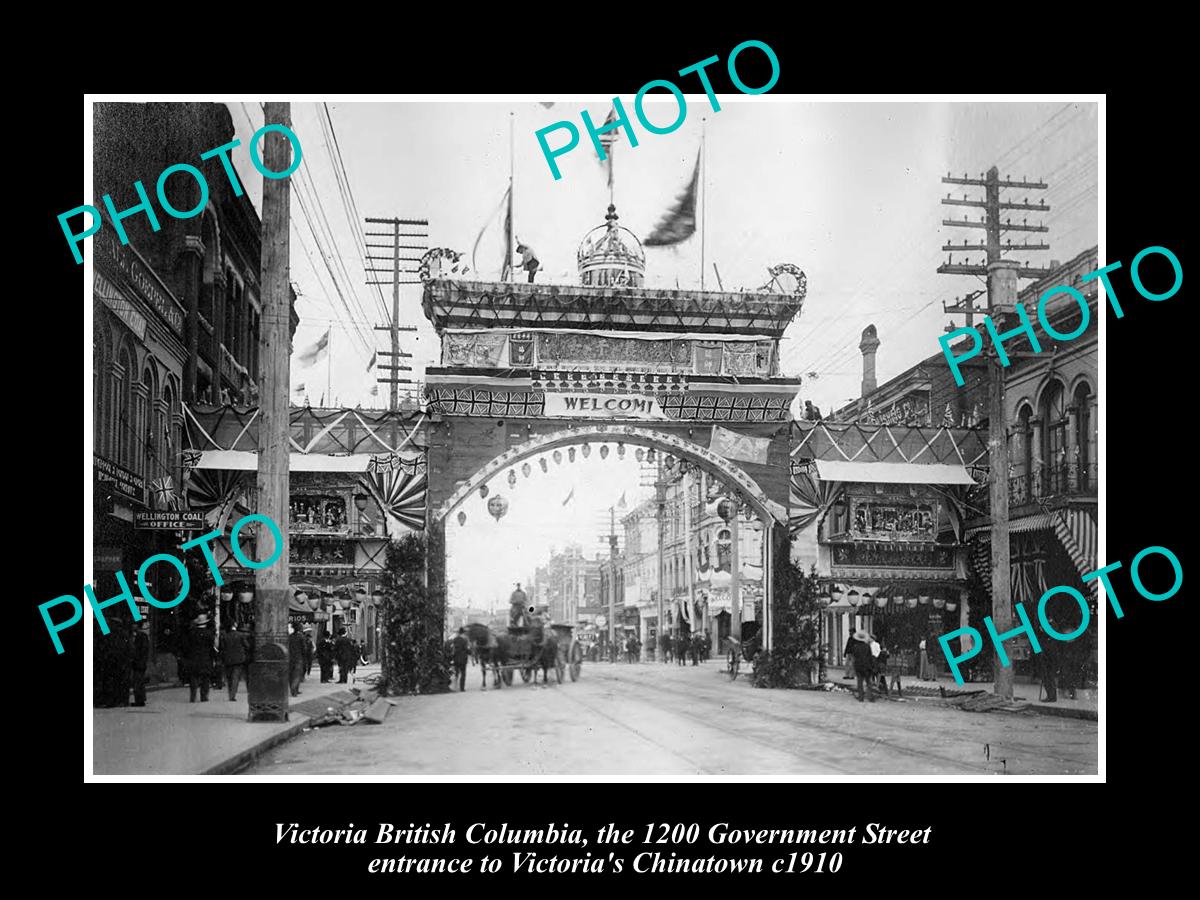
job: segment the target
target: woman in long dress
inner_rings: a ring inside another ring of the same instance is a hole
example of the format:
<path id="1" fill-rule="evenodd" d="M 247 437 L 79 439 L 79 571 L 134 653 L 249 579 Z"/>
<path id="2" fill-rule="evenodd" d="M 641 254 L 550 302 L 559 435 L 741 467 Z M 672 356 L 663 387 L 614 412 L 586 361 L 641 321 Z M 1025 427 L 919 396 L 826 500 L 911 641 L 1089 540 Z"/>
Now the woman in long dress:
<path id="1" fill-rule="evenodd" d="M 933 680 L 931 677 L 931 668 L 927 650 L 927 642 L 923 637 L 919 643 L 919 677 L 921 681 Z"/>

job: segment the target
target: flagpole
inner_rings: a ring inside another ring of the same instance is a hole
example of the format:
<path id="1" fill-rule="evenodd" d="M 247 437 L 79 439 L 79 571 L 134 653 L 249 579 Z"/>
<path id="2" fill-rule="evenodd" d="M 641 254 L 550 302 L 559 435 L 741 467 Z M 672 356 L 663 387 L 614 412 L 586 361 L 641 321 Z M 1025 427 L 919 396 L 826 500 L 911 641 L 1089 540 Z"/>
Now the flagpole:
<path id="1" fill-rule="evenodd" d="M 331 374 L 332 352 L 332 327 L 330 327 L 328 334 L 329 335 L 326 346 L 327 360 L 327 393 L 331 399 L 332 397 Z"/>
<path id="2" fill-rule="evenodd" d="M 702 116 L 701 168 L 701 291 L 705 290 L 706 213 L 707 188 L 706 181 L 706 118 Z"/>
<path id="3" fill-rule="evenodd" d="M 510 182 L 508 215 L 511 227 L 507 236 L 508 246 L 507 244 L 508 279 L 511 284 L 513 280 L 513 258 L 514 254 L 513 239 L 515 232 L 515 216 L 513 215 L 515 170 L 514 159 L 514 113 L 510 109 Z"/>

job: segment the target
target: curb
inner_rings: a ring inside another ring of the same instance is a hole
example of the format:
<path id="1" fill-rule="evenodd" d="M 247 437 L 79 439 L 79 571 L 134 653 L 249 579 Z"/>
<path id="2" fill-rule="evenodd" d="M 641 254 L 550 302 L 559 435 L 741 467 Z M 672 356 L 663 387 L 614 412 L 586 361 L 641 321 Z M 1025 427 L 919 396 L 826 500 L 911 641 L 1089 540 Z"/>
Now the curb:
<path id="1" fill-rule="evenodd" d="M 309 713 L 303 713 L 293 722 L 289 721 L 287 728 L 263 739 L 249 748 L 238 752 L 200 772 L 201 775 L 233 775 L 245 769 L 264 753 L 302 733 L 315 716 Z M 331 705 L 338 708 L 343 707 L 357 700 L 359 696 L 350 691 L 340 691 L 336 693 L 316 698 L 297 705 L 294 709 L 312 703 L 322 704 L 327 708 Z"/>
<path id="2" fill-rule="evenodd" d="M 1098 722 L 1098 710 L 1068 708 L 1037 704 L 1031 704 L 1031 708 L 1039 714 L 1044 715 L 1079 719 Z"/>

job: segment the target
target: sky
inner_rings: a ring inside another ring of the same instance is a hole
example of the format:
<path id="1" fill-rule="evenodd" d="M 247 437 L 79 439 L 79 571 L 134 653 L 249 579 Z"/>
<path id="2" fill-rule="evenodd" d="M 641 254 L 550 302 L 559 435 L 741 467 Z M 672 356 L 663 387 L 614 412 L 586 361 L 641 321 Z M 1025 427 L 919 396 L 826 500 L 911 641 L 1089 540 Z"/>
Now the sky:
<path id="1" fill-rule="evenodd" d="M 766 283 L 770 265 L 793 262 L 807 274 L 808 298 L 781 345 L 781 371 L 804 378 L 795 411 L 809 399 L 827 413 L 859 396 L 862 370 L 858 343 L 863 327 L 875 323 L 881 343 L 876 360 L 880 383 L 939 351 L 937 340 L 950 318 L 940 305 L 981 286 L 979 278 L 937 275 L 943 241 L 979 240 L 981 231 L 944 227 L 941 220 L 978 212 L 939 203 L 953 189 L 939 180 L 949 172 L 977 177 L 994 163 L 1004 176 L 1049 182 L 1046 192 L 1006 191 L 1008 199 L 1045 199 L 1052 209 L 1028 220 L 1048 225 L 1051 250 L 1014 256 L 1038 266 L 1066 260 L 1097 244 L 1098 115 L 1095 103 L 809 102 L 770 94 L 751 97 L 718 95 L 722 110 L 714 113 L 703 95 L 689 96 L 685 122 L 671 135 L 651 135 L 634 120 L 638 146 L 622 131 L 614 153 L 614 197 L 621 223 L 644 239 L 689 180 L 703 139 L 705 151 L 700 200 L 707 290 L 717 289 L 714 263 L 725 291 L 752 290 Z M 483 229 L 482 249 L 498 246 L 498 210 L 513 171 L 515 236 L 533 246 L 543 266 L 538 282 L 577 283 L 575 253 L 586 231 L 603 223 L 609 199 L 605 173 L 584 132 L 577 148 L 557 159 L 563 178 L 554 180 L 534 132 L 563 119 L 581 126 L 580 109 L 602 122 L 612 99 L 595 95 L 583 100 L 467 102 L 295 102 L 291 117 L 304 157 L 292 178 L 291 278 L 299 293 L 296 355 L 331 330 L 331 358 L 304 368 L 293 355 L 293 401 L 383 408 L 388 388 L 369 394 L 379 370 L 367 373 L 367 362 L 388 336 L 372 329 L 390 314 L 391 288 L 369 288 L 356 232 L 360 216 L 429 219 L 428 245 L 470 253 Z M 581 466 L 573 481 L 565 471 L 550 478 L 540 503 L 515 501 L 506 519 L 520 542 L 475 528 L 497 524 L 483 514 L 468 516 L 473 552 L 505 551 L 504 595 L 546 557 L 550 545 L 576 539 L 587 549 L 595 543 L 591 520 L 637 478 L 588 481 Z M 647 287 L 701 287 L 701 231 L 676 248 L 647 248 Z M 438 363 L 438 339 L 421 312 L 419 285 L 401 291 L 401 323 L 419 329 L 400 338 L 418 380 L 425 365 Z M 242 146 L 264 119 L 259 103 L 229 103 Z M 244 153 L 232 155 L 251 200 L 261 209 L 262 180 Z M 674 101 L 646 104 L 650 121 L 667 123 L 677 114 Z M 477 260 L 480 278 L 498 277 L 502 254 L 492 251 Z M 573 485 L 577 488 L 574 514 L 560 504 Z M 336 177 L 343 165 L 350 190 L 344 198 Z M 482 579 L 469 585 L 473 595 L 488 590 Z"/>

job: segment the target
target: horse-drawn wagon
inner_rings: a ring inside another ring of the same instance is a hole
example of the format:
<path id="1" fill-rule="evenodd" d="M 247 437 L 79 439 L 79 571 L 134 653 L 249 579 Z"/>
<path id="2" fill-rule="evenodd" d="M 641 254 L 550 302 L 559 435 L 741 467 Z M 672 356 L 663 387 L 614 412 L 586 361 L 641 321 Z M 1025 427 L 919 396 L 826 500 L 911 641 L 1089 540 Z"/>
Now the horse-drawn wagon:
<path id="1" fill-rule="evenodd" d="M 486 676 L 489 668 L 493 671 L 495 687 L 513 684 L 514 672 L 519 672 L 523 681 L 536 683 L 538 670 L 542 670 L 544 682 L 549 683 L 549 672 L 553 670 L 558 683 L 562 683 L 566 674 L 574 682 L 580 677 L 584 653 L 580 642 L 575 638 L 573 626 L 563 624 L 535 625 L 510 627 L 503 633 L 498 633 L 481 624 L 467 626 L 467 635 L 473 656 L 482 668 L 482 686 L 486 689 Z"/>

